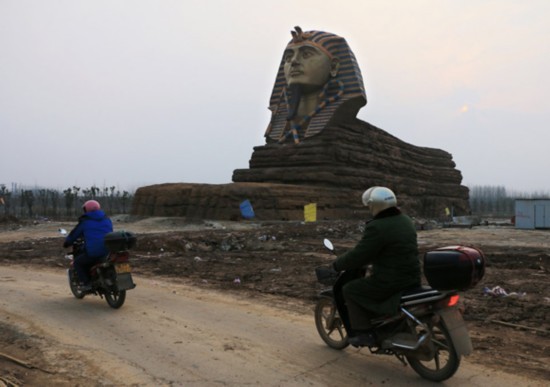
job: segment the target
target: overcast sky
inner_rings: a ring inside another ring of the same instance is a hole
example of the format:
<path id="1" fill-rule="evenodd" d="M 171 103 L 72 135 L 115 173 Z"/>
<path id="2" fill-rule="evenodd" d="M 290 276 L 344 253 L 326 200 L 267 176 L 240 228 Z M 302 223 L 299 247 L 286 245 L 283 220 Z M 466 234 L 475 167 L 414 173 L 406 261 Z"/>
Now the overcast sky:
<path id="1" fill-rule="evenodd" d="M 263 135 L 270 117 L 268 104 L 278 66 L 294 25 L 306 30 L 324 30 L 345 37 L 355 54 L 364 78 L 368 101 L 358 117 L 413 145 L 437 148 L 449 151 L 463 176 L 463 185 L 500 185 L 516 191 L 550 191 L 550 1 L 482 0 L 325 1 L 293 0 L 262 1 L 254 0 L 125 0 L 0 0 L 0 184 L 40 185 L 51 188 L 111 186 L 132 190 L 144 185 L 169 182 L 230 183 L 234 169 L 247 168 L 254 147 L 265 143 Z"/>

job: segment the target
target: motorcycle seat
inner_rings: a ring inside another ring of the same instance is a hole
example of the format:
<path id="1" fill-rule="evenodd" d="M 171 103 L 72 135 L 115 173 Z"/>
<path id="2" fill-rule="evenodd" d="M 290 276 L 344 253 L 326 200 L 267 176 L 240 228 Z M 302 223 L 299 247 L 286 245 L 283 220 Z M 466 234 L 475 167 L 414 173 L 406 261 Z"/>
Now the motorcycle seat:
<path id="1" fill-rule="evenodd" d="M 431 301 L 436 301 L 445 297 L 446 293 L 441 292 L 428 286 L 419 286 L 406 289 L 401 293 L 400 305 L 404 307 Z M 385 316 L 378 316 L 372 319 L 371 322 L 374 325 L 381 323 L 385 323 L 387 319 L 392 317 L 390 314 Z M 399 313 L 394 316 L 398 317 Z"/>
<path id="2" fill-rule="evenodd" d="M 433 290 L 434 289 L 429 286 L 423 285 L 419 286 L 417 286 L 405 289 L 402 293 L 402 297 L 426 292 Z"/>
<path id="3" fill-rule="evenodd" d="M 428 286 L 420 286 L 403 291 L 401 297 L 401 304 L 405 306 L 413 305 L 419 303 L 430 301 L 434 301 L 444 298 L 445 294 L 439 291 Z"/>
<path id="4" fill-rule="evenodd" d="M 107 254 L 105 255 L 98 260 L 98 263 L 103 263 L 107 262 L 108 259 L 110 254 Z"/>
<path id="5" fill-rule="evenodd" d="M 91 266 L 89 270 L 91 273 L 95 273 L 98 268 L 105 267 L 105 264 L 108 260 L 109 254 L 107 254 L 99 259 L 96 263 Z"/>

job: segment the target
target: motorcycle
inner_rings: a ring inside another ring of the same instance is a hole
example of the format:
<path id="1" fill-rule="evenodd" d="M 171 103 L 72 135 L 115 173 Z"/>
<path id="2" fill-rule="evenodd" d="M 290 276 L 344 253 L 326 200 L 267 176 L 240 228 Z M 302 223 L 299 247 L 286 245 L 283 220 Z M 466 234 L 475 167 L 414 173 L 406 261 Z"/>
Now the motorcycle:
<path id="1" fill-rule="evenodd" d="M 424 253 L 424 274 L 430 285 L 403 291 L 398 312 L 394 315 L 376 317 L 370 320 L 374 339 L 372 345 L 367 346 L 372 354 L 383 355 L 394 355 L 405 365 L 409 364 L 414 371 L 422 377 L 431 381 L 439 382 L 451 378 L 459 368 L 461 357 L 470 354 L 473 349 L 468 331 L 459 308 L 460 293 L 476 285 L 484 275 L 485 257 L 479 249 L 462 246 L 449 246 Z M 315 307 L 315 322 L 317 330 L 323 341 L 331 348 L 341 350 L 349 345 L 347 332 L 351 329 L 341 290 L 342 286 L 349 281 L 366 275 L 367 268 L 338 273 L 327 274 L 326 267 L 317 267 L 316 272 L 319 283 L 332 286 L 322 291 Z M 324 246 L 334 253 L 334 248 L 330 240 L 324 239 Z"/>
<path id="2" fill-rule="evenodd" d="M 84 241 L 80 239 L 73 243 L 71 253 L 65 256 L 70 262 L 67 272 L 70 289 L 75 298 L 82 299 L 87 295 L 92 294 L 97 295 L 105 299 L 109 306 L 115 309 L 119 308 L 124 304 L 126 297 L 126 291 L 136 287 L 132 279 L 131 268 L 129 261 L 130 256 L 129 251 L 135 245 L 137 240 L 134 234 L 129 232 L 122 231 L 107 234 L 104 239 L 105 245 L 109 251 L 108 255 L 103 258 L 100 262 L 90 267 L 89 271 L 91 278 L 91 290 L 87 291 L 83 291 L 79 286 L 79 280 L 74 265 L 74 260 L 84 248 Z M 67 234 L 66 230 L 61 229 L 60 232 L 63 236 Z"/>

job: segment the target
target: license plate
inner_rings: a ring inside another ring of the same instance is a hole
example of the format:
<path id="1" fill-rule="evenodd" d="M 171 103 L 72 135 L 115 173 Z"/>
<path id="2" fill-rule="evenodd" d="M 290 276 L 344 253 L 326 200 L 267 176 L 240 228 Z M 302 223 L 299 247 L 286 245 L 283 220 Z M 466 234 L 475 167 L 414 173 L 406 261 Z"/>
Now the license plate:
<path id="1" fill-rule="evenodd" d="M 130 273 L 131 271 L 130 265 L 127 263 L 123 263 L 121 264 L 117 264 L 115 267 L 117 273 Z"/>

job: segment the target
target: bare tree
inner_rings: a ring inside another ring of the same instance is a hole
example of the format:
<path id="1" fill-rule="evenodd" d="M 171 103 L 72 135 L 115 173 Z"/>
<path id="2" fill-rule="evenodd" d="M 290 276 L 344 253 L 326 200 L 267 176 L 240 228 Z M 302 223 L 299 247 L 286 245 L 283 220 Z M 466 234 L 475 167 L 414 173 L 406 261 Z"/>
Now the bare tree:
<path id="1" fill-rule="evenodd" d="M 6 187 L 4 184 L 0 184 L 0 203 L 2 206 L 4 210 L 4 216 L 8 216 L 10 211 L 11 203 L 11 193 Z"/>
<path id="2" fill-rule="evenodd" d="M 33 211 L 34 199 L 34 194 L 32 190 L 23 190 L 21 196 L 23 205 L 27 207 L 28 211 L 28 215 L 31 219 L 33 216 Z"/>
<path id="3" fill-rule="evenodd" d="M 16 191 L 11 192 L 7 188 L 5 184 L 0 184 L 0 211 L 3 211 L 4 216 L 12 215 L 23 217 L 34 217 L 37 213 L 44 216 L 53 217 L 63 216 L 66 217 L 73 217 L 76 213 L 80 213 L 80 207 L 83 200 L 98 199 L 109 214 L 126 213 L 133 197 L 131 193 L 127 191 L 122 192 L 115 186 L 108 186 L 101 189 L 96 186 L 82 189 L 76 186 L 73 186 L 61 191 L 38 187 L 30 189 L 23 187 L 17 187 Z M 64 206 L 65 210 L 61 210 Z"/>

